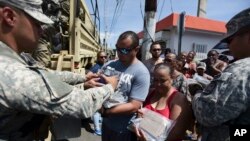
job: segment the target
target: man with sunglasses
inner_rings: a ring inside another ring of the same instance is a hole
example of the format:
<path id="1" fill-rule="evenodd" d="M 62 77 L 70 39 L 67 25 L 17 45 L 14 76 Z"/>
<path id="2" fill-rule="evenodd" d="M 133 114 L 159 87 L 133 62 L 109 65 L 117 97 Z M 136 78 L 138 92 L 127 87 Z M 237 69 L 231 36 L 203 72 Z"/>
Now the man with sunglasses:
<path id="1" fill-rule="evenodd" d="M 118 82 L 116 77 L 104 77 L 108 84 L 102 87 L 90 89 L 85 91 L 81 89 L 71 86 L 76 83 L 83 82 L 87 79 L 81 75 L 68 72 L 57 72 L 48 70 L 35 64 L 30 64 L 21 58 L 20 55 L 23 52 L 33 52 L 36 48 L 42 32 L 41 29 L 41 24 L 52 24 L 53 22 L 45 15 L 43 13 L 41 8 L 42 0 L 0 0 L 0 83 L 0 141 L 24 141 L 41 140 L 45 138 L 40 136 L 39 128 L 46 115 L 54 115 L 58 117 L 65 116 L 79 118 L 86 118 L 92 116 L 101 106 L 104 100 L 108 99 L 112 93 L 113 94 Z"/>
<path id="2" fill-rule="evenodd" d="M 97 59 L 96 64 L 92 67 L 90 69 L 88 73 L 87 72 L 87 76 L 89 75 L 98 73 L 98 69 L 99 71 L 107 60 L 107 56 L 105 52 L 103 51 L 101 51 L 97 53 Z M 102 133 L 101 130 L 99 121 L 101 121 L 101 116 L 99 112 L 97 112 L 93 115 L 94 129 L 94 134 L 97 135 L 101 136 Z M 103 85 L 95 81 L 88 81 L 91 83 L 88 83 L 88 82 L 84 84 L 84 88 L 90 88 L 100 86 L 101 86 Z M 104 83 L 100 79 L 99 82 Z"/>
<path id="3" fill-rule="evenodd" d="M 240 140 L 247 135 L 249 138 L 250 120 L 250 107 L 249 103 L 250 99 L 250 84 L 249 86 L 250 78 L 250 8 L 248 8 L 235 15 L 226 25 L 227 31 L 227 37 L 221 41 L 229 44 L 229 48 L 233 56 L 233 57 L 237 59 L 234 63 L 231 64 L 223 71 L 219 75 L 215 76 L 211 83 L 202 91 L 204 92 L 199 92 L 195 95 L 192 103 L 195 116 L 197 120 L 202 126 L 202 140 L 211 141 L 217 141 Z M 244 134 L 243 137 L 234 137 L 235 131 L 236 128 L 240 130 L 246 127 L 248 129 L 247 134 Z M 229 129 L 231 129 L 231 135 L 229 131 Z"/>
<path id="4" fill-rule="evenodd" d="M 156 65 L 163 62 L 163 58 L 160 57 L 161 53 L 162 53 L 162 49 L 160 43 L 158 42 L 153 42 L 150 47 L 150 53 L 152 54 L 152 58 L 149 59 L 144 61 L 145 62 L 143 62 L 145 66 L 146 66 L 150 73 L 151 81 L 152 84 L 153 76 L 153 72 Z"/>
<path id="5" fill-rule="evenodd" d="M 97 59 L 96 64 L 92 67 L 90 69 L 88 73 L 88 74 L 93 73 L 97 73 L 99 69 L 101 69 L 104 64 L 104 62 L 105 64 L 107 60 L 107 56 L 105 52 L 103 51 L 101 51 L 97 53 Z"/>
<path id="6" fill-rule="evenodd" d="M 102 111 L 103 118 L 102 131 L 102 141 L 137 141 L 136 135 L 127 129 L 130 120 L 138 109 L 140 108 L 148 93 L 150 77 L 149 73 L 146 67 L 136 57 L 139 50 L 139 39 L 136 33 L 131 31 L 126 31 L 120 35 L 117 42 L 116 47 L 118 54 L 118 60 L 112 61 L 105 64 L 103 68 L 108 68 L 111 70 L 121 72 L 119 80 L 118 86 L 114 94 L 114 96 L 121 98 L 119 102 L 116 103 L 108 100 L 106 104 L 104 102 L 104 107 Z"/>

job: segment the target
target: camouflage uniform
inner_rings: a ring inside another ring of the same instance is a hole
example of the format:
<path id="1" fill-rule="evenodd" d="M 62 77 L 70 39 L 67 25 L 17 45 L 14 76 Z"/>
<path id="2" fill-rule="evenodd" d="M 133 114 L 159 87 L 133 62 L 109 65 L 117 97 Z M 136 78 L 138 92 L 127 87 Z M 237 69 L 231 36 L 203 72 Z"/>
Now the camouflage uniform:
<path id="1" fill-rule="evenodd" d="M 44 34 L 42 38 L 46 41 L 51 44 L 52 49 L 55 53 L 59 53 L 61 49 L 67 49 L 69 45 L 68 44 L 68 38 L 63 37 L 62 38 L 61 33 L 66 34 L 67 31 L 68 33 L 69 23 L 69 9 L 70 5 L 69 4 L 69 0 L 42 0 L 44 1 L 43 6 L 44 4 L 44 13 L 54 21 L 54 24 L 52 25 L 43 25 Z M 39 42 L 43 44 L 45 43 L 41 42 Z"/>
<path id="2" fill-rule="evenodd" d="M 188 95 L 189 91 L 188 93 L 188 87 L 186 79 L 184 75 L 183 74 L 179 74 L 181 75 L 177 76 L 177 78 L 173 80 L 173 86 L 180 92 L 185 95 Z"/>
<path id="3" fill-rule="evenodd" d="M 249 104 L 250 100 L 250 87 L 249 83 L 250 79 L 250 58 L 246 58 L 235 62 L 227 67 L 221 74 L 214 78 L 210 85 L 207 86 L 201 94 L 196 94 L 193 100 L 193 108 L 196 118 L 198 122 L 205 126 L 203 130 L 203 138 L 207 138 L 208 141 L 222 141 L 229 140 L 229 130 L 228 125 L 233 124 L 244 124 L 242 125 L 250 124 L 250 108 Z"/>
<path id="4" fill-rule="evenodd" d="M 39 39 L 39 44 L 37 48 L 32 55 L 34 58 L 36 60 L 46 67 L 49 68 L 51 63 L 51 58 L 52 50 L 54 53 L 58 53 L 63 49 L 67 49 L 69 45 L 68 46 L 68 42 L 69 42 L 67 38 L 63 38 L 60 33 L 60 29 L 61 27 L 63 33 L 67 32 L 68 31 L 69 19 L 69 0 L 59 0 L 61 1 L 55 0 L 43 0 L 44 2 L 44 10 L 45 14 L 51 18 L 54 22 L 56 24 L 52 25 L 44 25 L 42 26 L 43 30 L 43 34 L 40 40 Z"/>
<path id="5" fill-rule="evenodd" d="M 50 80 L 50 77 L 44 77 L 45 73 L 49 76 L 60 76 L 60 79 L 72 84 L 84 81 L 84 77 L 68 72 L 55 72 L 51 73 L 43 69 L 36 66 L 30 66 L 19 57 L 13 50 L 0 41 L 0 113 L 0 117 L 1 121 L 0 126 L 0 139 L 12 141 L 27 141 L 31 140 L 31 130 L 29 135 L 23 136 L 21 129 L 34 115 L 34 113 L 47 115 L 70 116 L 80 118 L 84 118 L 92 116 L 95 111 L 100 108 L 104 100 L 108 98 L 113 91 L 113 87 L 109 84 L 99 88 L 91 89 L 85 91 L 73 87 L 57 79 Z M 44 75 L 40 72 L 44 71 Z"/>
<path id="6" fill-rule="evenodd" d="M 44 66 L 48 68 L 50 67 L 51 59 L 51 51 L 49 46 L 50 44 L 45 40 L 41 38 L 39 42 L 39 44 L 37 48 L 33 53 L 32 55 L 34 58 L 36 60 L 42 64 Z"/>
<path id="7" fill-rule="evenodd" d="M 240 55 L 241 59 L 231 64 L 219 75 L 215 76 L 211 82 L 202 92 L 195 95 L 193 101 L 193 108 L 195 116 L 197 120 L 202 126 L 202 140 L 213 141 L 230 141 L 229 126 L 250 125 L 250 72 L 250 55 L 249 53 L 245 56 L 241 56 Z M 241 36 L 239 32 L 246 28 L 249 33 L 250 19 L 250 8 L 248 8 L 239 13 L 232 18 L 226 25 L 228 33 L 226 38 L 225 38 L 220 42 L 224 42 L 228 43 L 231 48 L 241 47 L 241 43 L 238 41 L 242 41 L 245 49 L 250 48 L 248 40 L 243 40 L 245 36 Z M 232 40 L 235 40 L 235 43 L 231 43 Z M 240 51 L 236 53 L 240 54 Z M 236 34 L 239 33 L 239 36 Z M 238 37 L 238 39 L 235 38 Z"/>

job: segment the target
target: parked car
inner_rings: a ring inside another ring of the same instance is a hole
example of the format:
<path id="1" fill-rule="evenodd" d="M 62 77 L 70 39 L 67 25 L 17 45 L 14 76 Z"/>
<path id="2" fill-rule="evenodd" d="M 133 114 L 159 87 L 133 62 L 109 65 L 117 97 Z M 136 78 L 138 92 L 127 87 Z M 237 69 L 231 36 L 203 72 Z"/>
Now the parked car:
<path id="1" fill-rule="evenodd" d="M 223 59 L 227 57 L 229 60 L 229 62 L 233 60 L 234 59 L 230 52 L 229 47 L 228 49 L 228 44 L 227 43 L 219 42 L 219 43 L 215 45 L 212 49 L 218 51 L 218 52 L 220 55 L 219 54 L 219 59 Z"/>

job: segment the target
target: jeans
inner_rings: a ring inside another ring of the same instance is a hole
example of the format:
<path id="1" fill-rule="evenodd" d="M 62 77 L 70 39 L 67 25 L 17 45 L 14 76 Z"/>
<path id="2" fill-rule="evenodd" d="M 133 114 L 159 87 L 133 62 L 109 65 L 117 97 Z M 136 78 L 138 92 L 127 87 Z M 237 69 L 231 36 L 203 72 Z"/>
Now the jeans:
<path id="1" fill-rule="evenodd" d="M 98 122 L 102 121 L 102 118 L 100 113 L 98 112 L 97 112 L 93 115 L 93 119 L 94 125 L 95 130 L 99 130 L 100 131 L 101 130 L 100 125 L 100 123 Z"/>

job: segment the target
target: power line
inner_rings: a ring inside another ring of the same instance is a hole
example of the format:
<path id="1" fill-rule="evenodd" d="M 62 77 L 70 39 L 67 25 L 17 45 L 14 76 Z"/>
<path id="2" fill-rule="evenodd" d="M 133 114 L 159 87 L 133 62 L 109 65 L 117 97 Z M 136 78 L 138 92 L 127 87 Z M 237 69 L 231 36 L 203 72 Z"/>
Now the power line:
<path id="1" fill-rule="evenodd" d="M 173 14 L 173 9 L 172 0 L 170 0 L 171 10 Z"/>
<path id="2" fill-rule="evenodd" d="M 160 19 L 161 15 L 165 2 L 165 0 L 163 0 L 163 5 L 162 3 L 161 9 L 159 15 L 158 22 Z"/>
<path id="3" fill-rule="evenodd" d="M 159 7 L 160 1 L 158 0 L 157 3 L 157 7 Z"/>
<path id="4" fill-rule="evenodd" d="M 109 37 L 112 32 L 114 28 L 115 30 L 115 26 L 118 20 L 118 19 L 122 12 L 124 6 L 125 0 L 116 0 L 117 2 L 113 16 L 112 21 L 110 28 L 109 35 L 108 35 Z"/>
<path id="5" fill-rule="evenodd" d="M 109 32 L 110 30 L 109 35 L 110 35 L 114 24 L 117 13 L 117 10 L 119 5 L 119 1 L 117 1 L 114 13 L 113 15 L 111 24 L 110 28 Z"/>
<path id="6" fill-rule="evenodd" d="M 113 27 L 110 32 L 112 32 L 113 29 L 115 29 L 115 25 L 116 25 L 119 18 L 122 12 L 125 1 L 126 0 L 120 0 L 119 3 L 117 10 L 116 18 L 115 18 Z"/>
<path id="7" fill-rule="evenodd" d="M 96 11 L 94 9 L 93 0 L 91 0 L 91 4 L 93 12 Z"/>

